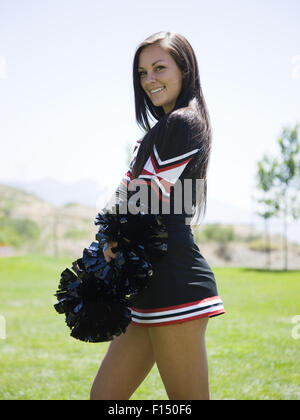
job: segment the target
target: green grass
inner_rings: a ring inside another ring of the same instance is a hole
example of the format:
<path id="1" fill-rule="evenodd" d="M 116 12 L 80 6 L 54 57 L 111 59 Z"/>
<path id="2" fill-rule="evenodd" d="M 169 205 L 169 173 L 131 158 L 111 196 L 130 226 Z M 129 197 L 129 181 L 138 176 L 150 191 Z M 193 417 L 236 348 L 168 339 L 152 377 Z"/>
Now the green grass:
<path id="1" fill-rule="evenodd" d="M 292 338 L 293 317 L 300 314 L 300 272 L 267 271 L 243 268 L 215 268 L 214 272 L 218 282 L 219 293 L 225 303 L 226 315 L 210 319 L 207 334 L 207 345 L 209 364 L 211 399 L 300 399 L 300 339 Z M 52 307 L 56 300 L 53 295 L 56 290 L 61 272 L 71 265 L 72 259 L 31 256 L 0 258 L 0 314 L 6 318 L 6 339 L 0 339 L 0 399 L 88 399 L 91 384 L 109 343 L 83 343 L 70 337 L 62 315 L 58 315 Z M 168 399 L 157 370 L 156 365 L 131 399 L 138 400 Z"/>

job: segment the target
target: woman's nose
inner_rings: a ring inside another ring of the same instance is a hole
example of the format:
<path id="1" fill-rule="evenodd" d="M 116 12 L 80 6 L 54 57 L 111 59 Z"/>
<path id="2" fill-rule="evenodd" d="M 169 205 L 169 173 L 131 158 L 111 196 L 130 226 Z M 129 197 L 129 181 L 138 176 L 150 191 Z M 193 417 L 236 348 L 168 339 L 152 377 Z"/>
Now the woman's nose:
<path id="1" fill-rule="evenodd" d="M 151 72 L 147 74 L 145 80 L 146 83 L 149 84 L 152 82 L 152 83 L 155 82 L 156 79 L 154 74 Z"/>

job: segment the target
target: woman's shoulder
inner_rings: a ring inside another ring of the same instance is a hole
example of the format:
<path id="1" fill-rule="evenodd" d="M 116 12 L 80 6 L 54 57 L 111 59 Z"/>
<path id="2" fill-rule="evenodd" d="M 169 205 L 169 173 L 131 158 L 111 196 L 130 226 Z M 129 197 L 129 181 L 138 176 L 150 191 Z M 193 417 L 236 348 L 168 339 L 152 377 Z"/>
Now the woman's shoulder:
<path id="1" fill-rule="evenodd" d="M 190 110 L 187 108 L 181 108 L 175 110 L 168 115 L 166 123 L 166 127 L 169 128 L 176 125 L 176 126 L 180 126 L 184 127 L 188 129 L 192 126 L 192 123 L 196 116 L 194 112 L 195 111 Z"/>
<path id="2" fill-rule="evenodd" d="M 174 138 L 182 144 L 182 142 L 188 147 L 193 147 L 201 142 L 201 136 L 203 129 L 203 123 L 201 115 L 192 108 L 187 107 L 185 108 L 181 108 L 176 110 L 170 114 L 166 127 L 166 135 L 174 139 Z"/>
<path id="3" fill-rule="evenodd" d="M 161 152 L 162 156 L 176 156 L 199 150 L 199 128 L 198 117 L 194 110 L 186 108 L 180 108 L 169 114 L 166 124 L 164 134 L 160 139 L 158 146 L 158 148 Z"/>
<path id="4" fill-rule="evenodd" d="M 176 109 L 169 114 L 167 118 L 167 124 L 176 124 L 184 126 L 188 129 L 191 129 L 202 123 L 202 118 L 201 114 L 199 110 L 195 104 L 191 104 L 188 106 Z"/>

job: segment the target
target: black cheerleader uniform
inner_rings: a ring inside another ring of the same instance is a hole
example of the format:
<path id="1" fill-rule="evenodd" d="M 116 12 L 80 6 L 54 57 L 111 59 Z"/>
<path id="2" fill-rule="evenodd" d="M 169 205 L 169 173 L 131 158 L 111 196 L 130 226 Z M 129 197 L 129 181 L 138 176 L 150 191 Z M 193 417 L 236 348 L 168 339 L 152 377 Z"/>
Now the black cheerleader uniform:
<path id="1" fill-rule="evenodd" d="M 145 211 L 151 213 L 151 206 L 157 207 L 168 232 L 168 244 L 167 253 L 158 261 L 153 261 L 153 274 L 147 287 L 130 299 L 131 322 L 135 325 L 151 327 L 180 323 L 203 317 L 213 317 L 225 313 L 222 300 L 218 294 L 215 275 L 195 242 L 190 223 L 194 210 L 193 205 L 190 212 L 185 210 L 184 203 L 184 197 L 186 186 L 191 184 L 185 183 L 186 173 L 197 153 L 201 153 L 198 143 L 194 142 L 189 134 L 189 126 L 181 117 L 172 127 L 172 132 L 168 134 L 167 139 L 161 138 L 156 141 L 140 175 L 134 180 L 137 186 L 140 183 L 148 188 L 148 204 L 143 203 Z M 122 180 L 117 190 L 118 192 L 128 190 L 132 177 L 132 172 L 142 140 L 138 140 L 134 148 L 129 167 Z M 195 189 L 195 179 L 192 179 L 192 202 L 194 203 Z M 182 206 L 180 213 L 176 207 L 181 201 Z M 104 209 L 105 211 L 110 206 L 109 202 Z M 178 191 L 180 191 L 180 200 L 178 201 Z M 176 188 L 180 183 L 181 189 Z M 115 198 L 111 198 L 112 202 L 115 202 Z M 163 208 L 168 209 L 164 213 Z"/>

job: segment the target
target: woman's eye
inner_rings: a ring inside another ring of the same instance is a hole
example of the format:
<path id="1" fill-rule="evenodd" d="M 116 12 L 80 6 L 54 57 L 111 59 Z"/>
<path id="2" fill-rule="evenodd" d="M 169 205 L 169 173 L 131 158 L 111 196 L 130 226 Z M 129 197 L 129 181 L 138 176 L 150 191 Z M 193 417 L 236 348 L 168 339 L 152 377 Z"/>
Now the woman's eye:
<path id="1" fill-rule="evenodd" d="M 141 78 L 143 75 L 144 74 L 147 72 L 141 71 L 139 72 L 138 73 Z M 163 67 L 165 66 L 158 66 L 157 65 L 156 70 L 161 69 L 165 68 Z"/>

